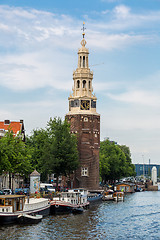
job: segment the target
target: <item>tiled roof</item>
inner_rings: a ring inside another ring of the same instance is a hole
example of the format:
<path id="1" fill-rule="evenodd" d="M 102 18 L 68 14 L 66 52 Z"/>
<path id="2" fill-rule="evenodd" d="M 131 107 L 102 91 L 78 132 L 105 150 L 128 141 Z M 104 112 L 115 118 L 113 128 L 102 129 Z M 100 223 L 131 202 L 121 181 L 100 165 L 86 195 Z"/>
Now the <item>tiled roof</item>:
<path id="1" fill-rule="evenodd" d="M 9 121 L 7 125 L 6 122 L 7 121 L 0 121 L 0 130 L 8 130 L 9 129 L 13 131 L 14 135 L 17 135 L 19 132 L 20 131 L 22 130 L 22 124 L 24 123 L 13 121 Z"/>

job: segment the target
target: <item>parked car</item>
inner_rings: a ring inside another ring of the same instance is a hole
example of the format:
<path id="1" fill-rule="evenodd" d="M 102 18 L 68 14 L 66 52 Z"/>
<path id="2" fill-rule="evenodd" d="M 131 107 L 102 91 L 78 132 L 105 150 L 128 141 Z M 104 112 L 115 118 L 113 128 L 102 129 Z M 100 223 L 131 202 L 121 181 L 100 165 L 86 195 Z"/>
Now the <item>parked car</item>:
<path id="1" fill-rule="evenodd" d="M 25 195 L 23 194 L 28 195 L 29 193 L 29 188 L 16 188 L 15 190 L 15 194 L 21 195 Z"/>
<path id="2" fill-rule="evenodd" d="M 5 192 L 2 190 L 0 190 L 0 195 L 5 195 Z"/>
<path id="3" fill-rule="evenodd" d="M 41 193 L 43 191 L 50 193 L 56 192 L 55 191 L 55 189 L 52 184 L 46 183 L 40 183 L 40 187 L 41 191 L 40 189 Z"/>
<path id="4" fill-rule="evenodd" d="M 30 189 L 28 188 L 23 188 L 23 192 L 25 195 L 29 195 Z"/>
<path id="5" fill-rule="evenodd" d="M 10 189 L 3 189 L 4 194 L 7 195 L 11 195 L 12 194 L 12 190 Z"/>
<path id="6" fill-rule="evenodd" d="M 23 193 L 22 188 L 16 188 L 14 192 L 15 192 L 15 194 L 19 195 L 23 195 Z"/>

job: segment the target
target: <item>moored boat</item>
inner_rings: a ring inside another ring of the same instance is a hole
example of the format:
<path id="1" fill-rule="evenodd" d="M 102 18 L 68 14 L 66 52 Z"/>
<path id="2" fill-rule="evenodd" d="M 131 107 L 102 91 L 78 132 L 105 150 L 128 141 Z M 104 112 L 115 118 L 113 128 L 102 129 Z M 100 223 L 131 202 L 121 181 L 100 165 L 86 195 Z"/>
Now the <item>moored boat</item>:
<path id="1" fill-rule="evenodd" d="M 83 213 L 84 209 L 81 207 L 76 207 L 72 209 L 72 213 L 75 214 L 79 214 Z"/>
<path id="2" fill-rule="evenodd" d="M 50 203 L 50 213 L 53 214 L 62 214 L 75 212 L 75 209 L 80 212 L 83 209 L 85 209 L 89 207 L 89 203 L 87 200 L 87 194 L 84 194 L 87 192 L 77 189 L 73 189 L 66 192 L 62 192 L 60 197 L 58 198 L 54 198 Z"/>
<path id="3" fill-rule="evenodd" d="M 103 191 L 97 191 L 99 190 L 95 191 L 97 190 L 93 191 L 89 191 L 88 195 L 87 193 L 87 198 L 88 202 L 93 203 L 91 202 L 101 201 L 102 199 L 102 195 L 103 197 L 102 192 Z"/>
<path id="4" fill-rule="evenodd" d="M 76 206 L 73 204 L 71 204 L 68 202 L 63 201 L 59 200 L 52 200 L 50 203 L 50 214 L 61 214 L 72 213 L 72 209 Z"/>
<path id="5" fill-rule="evenodd" d="M 124 192 L 114 192 L 113 195 L 114 200 L 118 202 L 119 201 L 124 201 Z"/>
<path id="6" fill-rule="evenodd" d="M 42 220 L 43 216 L 41 215 L 36 215 L 34 216 L 26 214 L 19 214 L 17 219 L 20 224 L 36 224 L 40 222 Z"/>
<path id="7" fill-rule="evenodd" d="M 44 216 L 45 216 L 49 215 L 50 209 L 50 204 L 48 203 L 48 199 L 40 198 L 28 198 L 27 200 L 25 195 L 1 195 L 0 198 L 0 224 L 5 224 L 16 223 L 18 220 L 18 216 L 21 214 L 34 215 L 38 214 Z"/>
<path id="8" fill-rule="evenodd" d="M 113 195 L 114 191 L 110 189 L 108 189 L 108 190 L 104 192 L 103 199 L 105 201 L 110 201 L 114 200 L 114 199 Z"/>

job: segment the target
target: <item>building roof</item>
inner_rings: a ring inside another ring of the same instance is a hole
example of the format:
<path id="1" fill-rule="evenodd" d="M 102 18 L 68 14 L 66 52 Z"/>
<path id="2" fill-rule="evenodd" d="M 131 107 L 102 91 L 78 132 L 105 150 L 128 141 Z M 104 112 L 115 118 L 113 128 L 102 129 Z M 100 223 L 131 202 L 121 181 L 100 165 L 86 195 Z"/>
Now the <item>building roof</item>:
<path id="1" fill-rule="evenodd" d="M 30 175 L 31 176 L 40 176 L 40 172 L 39 174 L 35 169 Z"/>
<path id="2" fill-rule="evenodd" d="M 12 132 L 13 130 L 13 134 L 16 135 L 21 132 L 21 133 L 23 132 L 24 134 L 24 129 L 23 120 L 17 121 L 3 120 L 5 121 L 0 121 L 0 131 L 3 131 L 4 133 L 10 129 Z"/>
<path id="3" fill-rule="evenodd" d="M 134 183 L 124 182 L 120 182 L 116 184 L 116 186 L 119 185 L 125 185 L 134 186 L 135 184 Z"/>
<path id="4" fill-rule="evenodd" d="M 22 197 L 25 198 L 25 195 L 0 195 L 0 199 L 9 199 L 22 198 Z"/>

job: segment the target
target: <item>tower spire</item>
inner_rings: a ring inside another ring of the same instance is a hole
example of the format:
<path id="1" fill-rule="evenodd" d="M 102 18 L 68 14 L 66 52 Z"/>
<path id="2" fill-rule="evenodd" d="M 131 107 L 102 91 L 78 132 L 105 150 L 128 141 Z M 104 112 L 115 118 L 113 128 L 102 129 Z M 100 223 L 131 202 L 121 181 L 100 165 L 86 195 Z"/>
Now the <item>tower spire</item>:
<path id="1" fill-rule="evenodd" d="M 85 23 L 84 21 L 83 24 L 83 28 L 81 30 L 83 31 L 82 35 L 84 39 L 85 33 L 84 31 L 87 29 L 84 27 Z"/>

